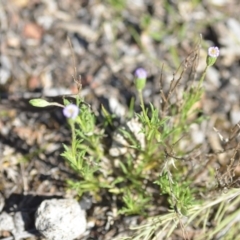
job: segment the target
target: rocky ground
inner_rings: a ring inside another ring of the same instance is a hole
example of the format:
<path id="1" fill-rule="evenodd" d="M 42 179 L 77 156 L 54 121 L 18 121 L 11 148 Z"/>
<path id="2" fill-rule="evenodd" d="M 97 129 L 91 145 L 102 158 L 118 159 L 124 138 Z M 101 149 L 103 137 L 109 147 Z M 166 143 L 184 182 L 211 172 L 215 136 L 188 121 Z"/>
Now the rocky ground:
<path id="1" fill-rule="evenodd" d="M 78 82 L 82 85 L 81 94 L 97 113 L 101 104 L 120 117 L 126 113 L 132 97 L 137 96 L 133 81 L 135 68 L 144 67 L 148 72 L 148 80 L 144 95 L 146 103 L 150 101 L 158 106 L 160 101 L 159 88 L 159 78 L 162 71 L 164 81 L 169 82 L 181 61 L 189 55 L 196 45 L 201 44 L 197 73 L 204 69 L 207 47 L 217 45 L 220 49 L 220 56 L 214 66 L 208 70 L 204 84 L 205 91 L 201 104 L 205 114 L 211 116 L 208 127 L 212 129 L 213 126 L 220 130 L 222 135 L 227 138 L 231 130 L 240 120 L 240 5 L 238 0 L 185 1 L 141 0 L 134 1 L 108 0 L 103 1 L 67 0 L 0 0 L 1 39 L 0 98 L 0 184 L 2 212 L 8 214 L 10 223 L 14 219 L 15 229 L 0 227 L 0 239 L 42 239 L 34 224 L 34 215 L 39 204 L 45 199 L 58 198 L 73 198 L 75 193 L 66 189 L 66 179 L 78 178 L 60 156 L 62 150 L 62 143 L 70 143 L 70 133 L 60 108 L 54 107 L 39 110 L 30 106 L 28 102 L 30 98 L 41 97 L 62 103 L 62 95 L 70 97 L 78 92 Z M 116 217 L 114 204 L 106 197 L 99 202 L 93 201 L 87 212 L 87 230 L 81 239 L 92 239 L 105 240 L 117 238 L 128 232 L 129 221 L 139 223 L 141 219 L 134 217 Z M 213 149 L 219 149 L 219 139 L 212 135 L 203 129 L 195 129 L 192 134 L 206 134 Z M 6 215 L 1 218 L 7 219 Z"/>

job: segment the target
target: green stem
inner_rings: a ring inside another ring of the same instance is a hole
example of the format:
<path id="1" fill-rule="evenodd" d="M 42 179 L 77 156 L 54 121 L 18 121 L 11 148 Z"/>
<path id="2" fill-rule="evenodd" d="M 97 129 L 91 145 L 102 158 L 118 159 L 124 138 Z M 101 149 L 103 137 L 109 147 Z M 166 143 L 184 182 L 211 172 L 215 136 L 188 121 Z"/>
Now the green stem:
<path id="1" fill-rule="evenodd" d="M 198 88 L 199 89 L 200 89 L 205 78 L 208 67 L 209 66 L 206 66 L 199 81 Z"/>
<path id="2" fill-rule="evenodd" d="M 75 158 L 76 156 L 75 142 L 76 140 L 75 129 L 75 125 L 74 121 L 71 121 L 70 119 L 70 124 L 72 136 L 72 154 Z"/>
<path id="3" fill-rule="evenodd" d="M 142 109 L 144 117 L 147 122 L 147 123 L 149 127 L 149 121 L 146 111 L 144 104 L 143 98 L 142 91 L 138 91 L 139 95 L 140 103 L 140 105 Z"/>

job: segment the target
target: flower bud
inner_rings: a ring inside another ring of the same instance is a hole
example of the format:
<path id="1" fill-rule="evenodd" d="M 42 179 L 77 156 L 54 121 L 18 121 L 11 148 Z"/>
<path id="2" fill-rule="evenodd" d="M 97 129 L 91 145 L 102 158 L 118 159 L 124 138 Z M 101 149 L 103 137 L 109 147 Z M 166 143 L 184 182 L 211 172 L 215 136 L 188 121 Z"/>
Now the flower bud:
<path id="1" fill-rule="evenodd" d="M 136 77 L 135 84 L 138 91 L 142 91 L 144 89 L 146 82 L 147 77 L 147 73 L 145 69 L 141 68 L 138 68 L 135 72 Z"/>

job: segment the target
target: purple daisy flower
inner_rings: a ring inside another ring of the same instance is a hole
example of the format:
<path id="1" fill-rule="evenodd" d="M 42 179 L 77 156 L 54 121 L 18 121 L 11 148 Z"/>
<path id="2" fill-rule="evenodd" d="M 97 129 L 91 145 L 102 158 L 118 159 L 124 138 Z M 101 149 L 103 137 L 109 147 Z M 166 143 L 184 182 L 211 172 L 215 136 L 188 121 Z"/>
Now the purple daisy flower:
<path id="1" fill-rule="evenodd" d="M 143 68 L 138 68 L 135 72 L 136 77 L 142 79 L 146 79 L 147 77 L 147 71 Z"/>
<path id="2" fill-rule="evenodd" d="M 66 118 L 69 118 L 74 119 L 78 116 L 79 112 L 79 109 L 77 105 L 73 104 L 68 104 L 70 105 L 65 106 L 63 110 L 63 113 Z"/>
<path id="3" fill-rule="evenodd" d="M 220 52 L 218 47 L 209 47 L 208 51 L 208 55 L 211 57 L 216 58 L 219 56 Z"/>

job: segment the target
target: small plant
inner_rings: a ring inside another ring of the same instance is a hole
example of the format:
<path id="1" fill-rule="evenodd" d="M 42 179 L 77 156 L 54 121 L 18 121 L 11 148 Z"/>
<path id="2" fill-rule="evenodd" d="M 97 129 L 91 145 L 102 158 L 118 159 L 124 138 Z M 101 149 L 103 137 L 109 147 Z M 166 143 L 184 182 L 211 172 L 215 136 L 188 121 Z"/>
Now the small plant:
<path id="1" fill-rule="evenodd" d="M 210 214 L 211 208 L 228 200 L 227 196 L 214 200 L 216 198 L 201 199 L 201 195 L 207 194 L 208 189 L 196 186 L 194 175 L 190 175 L 189 164 L 196 155 L 195 146 L 187 153 L 181 146 L 181 139 L 188 137 L 189 127 L 192 123 L 200 123 L 203 117 L 197 115 L 202 111 L 195 106 L 200 100 L 204 90 L 202 86 L 208 67 L 212 66 L 219 55 L 219 48 L 210 46 L 206 62 L 206 66 L 197 83 L 195 78 L 199 47 L 198 45 L 185 60 L 173 77 L 168 90 L 163 91 L 163 80 L 161 75 L 160 84 L 161 109 L 157 109 L 150 103 L 147 108 L 144 102 L 143 93 L 148 75 L 147 71 L 143 68 L 138 68 L 135 73 L 135 85 L 139 96 L 141 111 L 130 116 L 113 134 L 112 145 L 107 147 L 104 143 L 104 139 L 108 137 L 106 129 L 112 125 L 114 117 L 102 106 L 102 111 L 105 121 L 97 125 L 96 116 L 88 105 L 79 96 L 75 104 L 64 99 L 64 105 L 56 103 L 50 103 L 42 99 L 36 99 L 29 101 L 33 106 L 44 107 L 54 105 L 63 108 L 63 114 L 68 120 L 72 135 L 70 146 L 64 145 L 64 151 L 62 155 L 79 177 L 78 181 L 74 180 L 68 180 L 69 187 L 75 189 L 80 196 L 85 192 L 89 192 L 98 200 L 102 191 L 110 195 L 114 195 L 121 203 L 122 207 L 118 209 L 118 214 L 129 215 L 140 215 L 147 217 L 149 213 L 149 207 L 161 203 L 158 199 L 164 198 L 168 204 L 168 209 L 164 213 L 156 212 L 156 217 L 148 219 L 148 223 L 137 228 L 137 235 L 131 239 L 152 239 L 153 235 L 158 236 L 164 232 L 166 237 L 170 236 L 179 223 L 181 227 L 183 235 L 187 240 L 186 226 L 193 223 L 197 226 L 203 226 L 204 236 L 212 236 L 227 225 L 221 222 L 222 228 L 213 228 L 212 233 L 207 233 L 207 220 Z M 238 191 L 233 191 L 230 195 L 237 198 Z M 228 170 L 233 174 L 233 165 Z M 218 183 L 222 180 L 218 174 Z M 186 86 L 180 89 L 181 84 Z M 201 205 L 202 200 L 206 202 Z M 196 217 L 200 217 L 198 222 Z M 203 213 L 205 217 L 201 217 Z"/>
<path id="2" fill-rule="evenodd" d="M 168 194 L 168 201 L 170 205 L 170 208 L 175 210 L 176 212 L 180 214 L 187 215 L 187 210 L 196 203 L 194 196 L 193 188 L 192 190 L 190 184 L 185 181 L 184 180 L 181 184 L 180 177 L 173 180 L 170 172 L 164 172 L 155 183 L 160 186 L 160 190 L 161 194 Z"/>

